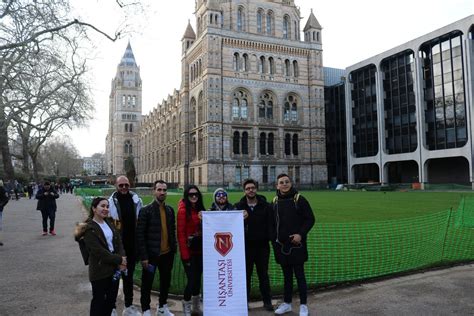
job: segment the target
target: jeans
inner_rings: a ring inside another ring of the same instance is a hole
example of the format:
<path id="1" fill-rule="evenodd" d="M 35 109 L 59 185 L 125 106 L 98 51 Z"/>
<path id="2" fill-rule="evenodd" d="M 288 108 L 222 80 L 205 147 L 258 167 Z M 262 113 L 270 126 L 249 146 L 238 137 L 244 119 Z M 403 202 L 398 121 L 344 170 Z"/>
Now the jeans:
<path id="1" fill-rule="evenodd" d="M 57 211 L 49 209 L 51 210 L 41 210 L 42 216 L 43 233 L 48 231 L 47 226 L 48 228 L 47 221 L 49 217 L 50 223 L 50 227 L 49 231 L 53 231 L 54 230 L 55 218 L 55 212 Z"/>
<path id="2" fill-rule="evenodd" d="M 296 265 L 281 265 L 284 277 L 284 303 L 292 303 L 293 281 L 293 272 L 294 272 L 297 282 L 299 292 L 300 300 L 300 304 L 307 304 L 307 285 L 304 270 L 304 264 L 300 264 Z"/>
<path id="3" fill-rule="evenodd" d="M 251 242 L 245 244 L 246 258 L 246 266 L 247 288 L 247 299 L 249 299 L 250 292 L 251 288 L 251 278 L 253 271 L 254 264 L 255 264 L 259 281 L 259 287 L 263 302 L 266 304 L 271 304 L 271 294 L 269 277 L 268 272 L 269 261 L 270 251 L 270 247 L 268 242 L 264 243 L 249 243 Z"/>
<path id="4" fill-rule="evenodd" d="M 168 294 L 171 281 L 171 272 L 173 267 L 174 257 L 174 252 L 170 252 L 163 255 L 161 255 L 157 258 L 149 259 L 149 263 L 155 266 L 159 272 L 160 278 L 159 293 L 160 291 L 159 300 L 159 308 L 168 303 L 167 302 Z M 142 274 L 141 297 L 140 299 L 142 311 L 150 310 L 150 301 L 151 303 L 150 295 L 155 273 L 155 269 L 152 273 L 146 269 L 143 269 Z"/>
<path id="5" fill-rule="evenodd" d="M 184 264 L 184 269 L 186 274 L 187 280 L 187 284 L 184 291 L 184 301 L 191 301 L 191 296 L 195 296 L 199 295 L 201 287 L 201 279 L 203 271 L 203 259 L 202 255 L 195 255 L 190 258 L 189 265 Z"/>
<path id="6" fill-rule="evenodd" d="M 119 285 L 118 281 L 113 281 L 111 276 L 102 280 L 91 281 L 93 298 L 92 297 L 90 308 L 90 316 L 99 316 L 110 315 L 114 306 L 115 301 L 117 296 Z"/>

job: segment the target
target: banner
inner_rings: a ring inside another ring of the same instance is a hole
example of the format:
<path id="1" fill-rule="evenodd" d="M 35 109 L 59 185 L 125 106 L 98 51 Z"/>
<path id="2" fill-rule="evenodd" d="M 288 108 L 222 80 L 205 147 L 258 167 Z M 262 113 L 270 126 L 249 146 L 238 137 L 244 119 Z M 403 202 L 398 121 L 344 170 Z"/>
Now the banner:
<path id="1" fill-rule="evenodd" d="M 202 212 L 203 234 L 203 311 L 205 316 L 220 316 L 224 315 L 241 316 L 248 316 L 246 285 L 246 272 L 243 215 L 242 211 L 208 211 Z"/>

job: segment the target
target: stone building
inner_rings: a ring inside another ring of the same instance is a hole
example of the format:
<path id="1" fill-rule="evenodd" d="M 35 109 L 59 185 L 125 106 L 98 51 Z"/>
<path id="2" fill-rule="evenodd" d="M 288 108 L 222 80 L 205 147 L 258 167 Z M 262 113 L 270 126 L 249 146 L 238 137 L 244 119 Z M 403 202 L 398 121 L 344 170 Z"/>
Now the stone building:
<path id="1" fill-rule="evenodd" d="M 106 170 L 107 174 L 125 174 L 124 168 L 125 162 L 128 157 L 137 157 L 138 153 L 137 146 L 139 134 L 139 130 L 142 113 L 142 82 L 140 76 L 140 69 L 137 65 L 130 43 L 129 43 L 118 67 L 116 75 L 111 84 L 111 92 L 109 98 L 109 128 L 106 140 Z"/>
<path id="2" fill-rule="evenodd" d="M 182 38 L 182 81 L 180 89 L 173 92 L 141 120 L 138 142 L 139 153 L 136 161 L 139 182 L 150 182 L 160 179 L 181 185 L 191 183 L 209 187 L 221 185 L 239 185 L 244 178 L 253 177 L 264 185 L 273 185 L 278 174 L 284 172 L 289 174 L 300 187 L 316 185 L 327 182 L 325 152 L 324 109 L 324 90 L 322 56 L 322 29 L 312 11 L 303 29 L 304 39 L 300 38 L 300 12 L 293 0 L 257 1 L 252 0 L 240 1 L 199 0 L 195 2 L 196 31 L 189 23 Z"/>

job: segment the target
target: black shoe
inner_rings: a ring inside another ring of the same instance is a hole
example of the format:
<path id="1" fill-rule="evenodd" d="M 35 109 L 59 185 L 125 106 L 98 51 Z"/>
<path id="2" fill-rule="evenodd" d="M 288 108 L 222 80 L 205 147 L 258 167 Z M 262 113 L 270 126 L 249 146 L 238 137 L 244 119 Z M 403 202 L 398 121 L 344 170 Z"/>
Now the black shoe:
<path id="1" fill-rule="evenodd" d="M 270 303 L 264 303 L 264 305 L 263 306 L 266 311 L 274 311 L 274 308 L 272 304 Z"/>
<path id="2" fill-rule="evenodd" d="M 3 246 L 4 245 L 3 242 L 0 242 L 0 246 Z"/>

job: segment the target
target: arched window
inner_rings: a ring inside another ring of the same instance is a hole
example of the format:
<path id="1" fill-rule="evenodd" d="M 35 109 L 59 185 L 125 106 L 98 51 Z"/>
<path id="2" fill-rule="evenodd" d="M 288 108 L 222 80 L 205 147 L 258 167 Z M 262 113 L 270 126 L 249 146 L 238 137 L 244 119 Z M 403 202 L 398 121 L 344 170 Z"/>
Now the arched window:
<path id="1" fill-rule="evenodd" d="M 313 41 L 317 40 L 316 39 L 316 33 L 314 30 L 312 34 L 313 34 Z"/>
<path id="2" fill-rule="evenodd" d="M 273 57 L 269 57 L 268 64 L 269 64 L 268 66 L 269 70 L 268 68 L 269 75 L 270 73 L 271 75 L 275 74 L 275 65 Z"/>
<path id="3" fill-rule="evenodd" d="M 259 60 L 259 73 L 263 74 L 265 71 L 265 57 L 263 56 L 261 56 Z"/>
<path id="4" fill-rule="evenodd" d="M 293 62 L 293 73 L 294 77 L 298 77 L 299 76 L 299 72 L 298 63 L 295 59 Z"/>
<path id="5" fill-rule="evenodd" d="M 191 104 L 189 116 L 189 125 L 191 128 L 195 128 L 196 126 L 196 101 L 194 97 L 191 100 Z M 163 129 L 164 131 L 164 127 L 163 125 Z"/>
<path id="6" fill-rule="evenodd" d="M 285 15 L 283 21 L 283 37 L 284 39 L 288 39 L 290 36 L 290 19 L 288 15 Z"/>
<path id="7" fill-rule="evenodd" d="M 293 95 L 289 95 L 286 99 L 284 105 L 284 110 L 283 117 L 284 121 L 291 121 L 295 122 L 298 121 L 298 111 L 297 113 L 298 102 L 297 97 Z"/>
<path id="8" fill-rule="evenodd" d="M 237 131 L 235 131 L 233 135 L 233 153 L 236 154 L 240 154 L 240 147 L 239 149 L 240 141 L 240 133 Z"/>
<path id="9" fill-rule="evenodd" d="M 259 118 L 273 119 L 273 95 L 267 92 L 263 93 L 260 97 L 259 108 Z"/>
<path id="10" fill-rule="evenodd" d="M 262 25 L 263 23 L 263 10 L 261 9 L 260 8 L 257 12 L 257 31 L 258 33 L 262 33 L 263 29 Z"/>
<path id="11" fill-rule="evenodd" d="M 290 62 L 287 58 L 285 61 L 285 76 L 290 76 L 291 74 L 291 67 L 290 69 L 291 65 Z"/>
<path id="12" fill-rule="evenodd" d="M 132 133 L 133 131 L 133 124 L 129 124 L 129 132 Z"/>
<path id="13" fill-rule="evenodd" d="M 299 39 L 298 32 L 297 22 L 295 20 L 294 23 L 294 39 L 297 40 Z"/>
<path id="14" fill-rule="evenodd" d="M 198 126 L 201 126 L 203 122 L 204 114 L 203 96 L 203 92 L 202 91 L 199 93 L 198 100 L 198 114 L 197 112 L 198 118 Z"/>
<path id="15" fill-rule="evenodd" d="M 234 53 L 233 67 L 235 71 L 239 71 L 240 58 L 239 53 Z"/>
<path id="16" fill-rule="evenodd" d="M 213 14 L 210 14 L 209 23 L 212 24 L 213 22 Z"/>
<path id="17" fill-rule="evenodd" d="M 320 39 L 319 32 L 317 32 L 316 35 L 316 39 L 319 43 Z"/>
<path id="18" fill-rule="evenodd" d="M 243 132 L 242 135 L 242 154 L 247 155 L 248 155 L 248 132 Z"/>
<path id="19" fill-rule="evenodd" d="M 286 135 L 285 133 L 284 147 L 285 151 L 285 155 L 291 155 L 291 135 L 287 133 Z"/>
<path id="20" fill-rule="evenodd" d="M 245 18 L 244 9 L 243 7 L 239 7 L 238 9 L 237 16 L 237 30 L 240 31 L 244 31 L 245 29 L 245 25 L 244 27 L 245 22 Z"/>
<path id="21" fill-rule="evenodd" d="M 124 129 L 125 132 L 128 132 L 128 124 L 125 124 Z"/>
<path id="22" fill-rule="evenodd" d="M 267 147 L 268 151 L 267 150 L 268 155 L 274 155 L 274 135 L 273 133 L 269 133 L 268 136 L 268 143 Z"/>
<path id="23" fill-rule="evenodd" d="M 232 118 L 235 119 L 242 119 L 246 120 L 248 117 L 248 98 L 247 93 L 242 90 L 239 90 L 234 93 L 233 97 L 232 106 Z"/>
<path id="24" fill-rule="evenodd" d="M 259 147 L 259 153 L 262 155 L 266 155 L 267 151 L 266 150 L 266 134 L 262 132 L 261 134 L 260 132 Z"/>
<path id="25" fill-rule="evenodd" d="M 133 153 L 133 149 L 132 144 L 130 140 L 126 140 L 124 143 L 124 154 L 128 155 L 132 155 Z"/>
<path id="26" fill-rule="evenodd" d="M 249 71 L 249 67 L 248 56 L 247 54 L 243 54 L 242 64 L 242 68 L 244 72 L 245 72 Z"/>
<path id="27" fill-rule="evenodd" d="M 266 33 L 269 35 L 273 35 L 273 13 L 272 11 L 268 11 L 266 18 Z"/>
<path id="28" fill-rule="evenodd" d="M 293 155 L 296 156 L 298 155 L 298 135 L 296 134 L 294 134 L 292 140 L 292 147 Z"/>
<path id="29" fill-rule="evenodd" d="M 125 105 L 126 103 L 126 97 L 124 94 L 122 97 L 122 105 Z"/>

